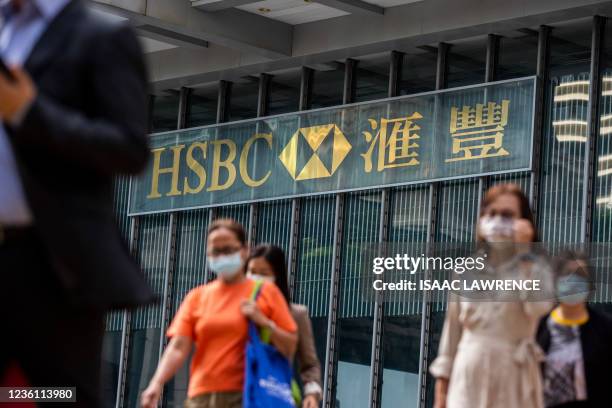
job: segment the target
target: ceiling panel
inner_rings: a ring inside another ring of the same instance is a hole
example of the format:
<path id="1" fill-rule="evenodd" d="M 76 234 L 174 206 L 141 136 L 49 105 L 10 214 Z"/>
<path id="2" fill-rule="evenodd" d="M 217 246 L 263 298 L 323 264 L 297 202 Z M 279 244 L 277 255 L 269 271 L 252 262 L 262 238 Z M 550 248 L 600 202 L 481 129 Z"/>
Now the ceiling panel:
<path id="1" fill-rule="evenodd" d="M 265 0 L 238 7 L 237 8 L 269 18 L 293 25 L 301 24 L 321 20 L 347 15 L 349 13 L 314 2 L 307 2 L 303 0 Z"/>
<path id="2" fill-rule="evenodd" d="M 156 40 L 156 39 L 149 38 L 142 36 L 138 36 L 139 39 L 143 48 L 143 52 L 147 53 L 151 53 L 170 49 L 177 48 L 177 46 L 172 44 Z"/>
<path id="3" fill-rule="evenodd" d="M 383 7 L 390 7 L 408 4 L 418 2 L 424 0 L 362 0 L 362 1 Z"/>

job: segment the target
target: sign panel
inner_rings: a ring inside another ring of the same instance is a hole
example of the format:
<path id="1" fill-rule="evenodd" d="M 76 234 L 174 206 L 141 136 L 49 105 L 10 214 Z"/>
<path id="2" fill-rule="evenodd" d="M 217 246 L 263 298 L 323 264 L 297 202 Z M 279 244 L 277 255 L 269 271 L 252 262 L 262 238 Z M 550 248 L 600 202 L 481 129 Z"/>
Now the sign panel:
<path id="1" fill-rule="evenodd" d="M 152 157 L 144 174 L 132 180 L 130 195 L 130 215 L 186 209 L 380 187 L 530 170 L 531 166 L 535 89 L 535 78 L 526 78 L 357 104 L 158 134 L 151 137 Z"/>

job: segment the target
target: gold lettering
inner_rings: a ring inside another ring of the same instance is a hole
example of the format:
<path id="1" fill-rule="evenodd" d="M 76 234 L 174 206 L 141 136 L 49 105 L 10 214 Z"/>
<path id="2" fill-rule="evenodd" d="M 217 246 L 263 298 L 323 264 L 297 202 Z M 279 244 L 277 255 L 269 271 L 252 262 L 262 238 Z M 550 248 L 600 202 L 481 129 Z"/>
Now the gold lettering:
<path id="1" fill-rule="evenodd" d="M 252 145 L 259 139 L 264 139 L 267 143 L 270 148 L 272 147 L 272 133 L 267 133 L 265 134 L 256 134 L 247 141 L 244 146 L 240 156 L 239 168 L 242 179 L 245 184 L 250 187 L 258 187 L 262 185 L 271 176 L 271 171 L 268 171 L 264 177 L 259 180 L 252 179 L 248 173 L 248 156 Z"/>
<path id="2" fill-rule="evenodd" d="M 189 183 L 188 177 L 184 177 L 184 183 L 183 194 L 197 194 L 203 190 L 206 180 L 206 173 L 204 167 L 194 158 L 194 152 L 196 149 L 200 149 L 202 153 L 202 157 L 206 160 L 207 150 L 207 142 L 195 142 L 189 146 L 186 155 L 186 164 L 197 176 L 199 180 L 197 187 L 193 188 Z"/>
<path id="3" fill-rule="evenodd" d="M 451 152 L 453 157 L 446 159 L 445 162 L 451 162 L 511 155 L 503 146 L 503 137 L 506 124 L 507 126 L 510 101 L 503 99 L 501 105 L 491 101 L 486 104 L 478 104 L 474 107 L 469 106 L 457 107 L 451 107 L 451 121 L 449 129 L 452 142 Z"/>
<path id="4" fill-rule="evenodd" d="M 213 149 L 213 163 L 211 185 L 206 191 L 215 191 L 227 189 L 235 182 L 236 176 L 236 169 L 233 162 L 236 156 L 236 145 L 232 140 L 226 139 L 220 140 L 212 141 Z M 219 185 L 219 180 L 220 170 L 222 167 L 228 170 L 228 177 L 225 183 Z M 221 149 L 222 145 L 228 146 L 229 152 L 225 160 L 221 160 Z"/>
<path id="5" fill-rule="evenodd" d="M 370 125 L 373 131 L 363 131 L 366 141 L 371 144 L 366 153 L 361 154 L 364 160 L 364 171 L 369 174 L 373 168 L 373 159 L 377 157 L 377 165 L 376 170 L 380 172 L 386 169 L 391 168 L 410 166 L 414 166 L 420 164 L 419 157 L 419 141 L 420 137 L 419 132 L 421 128 L 416 122 L 423 117 L 419 112 L 415 112 L 410 116 L 390 119 L 384 118 L 380 118 L 380 123 L 374 119 L 369 119 Z M 374 149 L 378 146 L 378 155 L 374 156 Z"/>
<path id="6" fill-rule="evenodd" d="M 161 168 L 161 155 L 167 148 L 161 148 L 153 149 L 152 152 L 154 157 L 153 164 L 153 169 L 151 190 L 147 198 L 148 199 L 160 198 L 162 196 L 159 192 L 159 177 L 163 174 L 170 174 L 172 175 L 170 191 L 165 195 L 170 196 L 174 196 L 181 195 L 181 192 L 178 188 L 180 161 L 181 150 L 186 146 L 184 145 L 180 145 L 169 147 L 173 152 L 173 161 L 171 167 Z"/>

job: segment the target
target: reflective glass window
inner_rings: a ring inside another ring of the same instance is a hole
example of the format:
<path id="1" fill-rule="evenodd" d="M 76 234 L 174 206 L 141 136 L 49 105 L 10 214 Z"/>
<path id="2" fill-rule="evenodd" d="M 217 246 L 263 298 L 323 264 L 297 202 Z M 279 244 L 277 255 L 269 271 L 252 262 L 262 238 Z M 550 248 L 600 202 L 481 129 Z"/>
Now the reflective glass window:
<path id="1" fill-rule="evenodd" d="M 404 407 L 418 407 L 418 391 L 422 310 L 421 294 L 413 291 L 386 291 L 384 312 L 382 345 L 383 355 L 382 408 Z M 410 253 L 411 243 L 426 242 L 429 204 L 429 187 L 406 187 L 393 191 L 390 198 L 391 218 L 389 228 L 389 250 L 386 256 L 393 256 L 398 253 Z M 410 277 L 395 273 L 389 281 L 396 282 Z"/>
<path id="2" fill-rule="evenodd" d="M 600 100 L 600 119 L 596 151 L 596 159 L 597 172 L 595 176 L 594 205 L 593 241 L 604 242 L 612 242 L 612 41 L 608 41 L 612 36 L 612 21 L 607 19 L 604 37 L 604 51 L 602 55 L 602 76 Z"/>
<path id="3" fill-rule="evenodd" d="M 184 212 L 177 215 L 176 255 L 175 268 L 172 278 L 172 283 L 170 295 L 170 301 L 169 322 L 173 319 L 180 305 L 189 291 L 194 288 L 205 283 L 206 259 L 205 241 L 209 215 L 208 210 L 195 210 L 197 211 Z M 164 392 L 164 406 L 173 407 L 182 407 L 188 390 L 190 357 L 170 381 L 166 384 Z"/>
<path id="4" fill-rule="evenodd" d="M 229 121 L 235 121 L 257 117 L 257 112 L 259 89 L 259 77 L 251 76 L 247 77 L 244 77 L 232 83 L 230 92 L 229 115 Z"/>
<path id="5" fill-rule="evenodd" d="M 553 26 L 550 42 L 550 77 L 546 92 L 546 124 L 542 149 L 542 159 L 539 222 L 541 240 L 557 242 L 579 242 L 581 220 L 584 215 L 583 203 L 585 146 L 587 135 L 587 111 L 589 102 L 591 39 L 592 18 L 574 21 Z"/>
<path id="6" fill-rule="evenodd" d="M 291 226 L 291 201 L 275 201 L 271 202 L 258 204 L 257 213 L 257 225 L 254 244 L 270 244 L 278 246 L 284 250 L 286 260 L 288 255 Z"/>
<path id="7" fill-rule="evenodd" d="M 116 400 L 119 375 L 119 370 L 121 350 L 123 319 L 123 312 L 118 311 L 107 314 L 106 327 L 103 339 L 101 371 L 102 393 L 102 400 L 114 403 Z"/>
<path id="8" fill-rule="evenodd" d="M 168 90 L 160 94 L 153 96 L 151 115 L 151 133 L 155 133 L 173 130 L 177 130 L 179 105 L 179 90 Z"/>
<path id="9" fill-rule="evenodd" d="M 370 273 L 366 264 L 368 251 L 378 239 L 380 221 L 381 195 L 378 191 L 347 195 L 346 198 L 342 243 L 340 283 L 339 320 L 337 324 L 338 364 L 336 368 L 334 394 L 335 406 L 361 408 L 369 407 L 369 399 L 374 307 Z"/>
<path id="10" fill-rule="evenodd" d="M 189 98 L 186 119 L 186 126 L 187 128 L 214 124 L 216 122 L 217 110 L 217 106 L 219 87 L 218 83 L 213 83 L 192 89 Z"/>
<path id="11" fill-rule="evenodd" d="M 323 370 L 326 356 L 326 345 L 329 310 L 329 298 L 333 253 L 334 224 L 335 214 L 335 199 L 329 196 L 303 199 L 301 205 L 300 219 L 299 242 L 294 283 L 293 302 L 306 305 L 309 310 L 313 328 L 313 333 L 318 357 Z"/>
<path id="12" fill-rule="evenodd" d="M 271 115 L 297 111 L 299 107 L 301 76 L 301 69 L 294 69 L 283 72 L 272 73 L 273 76 L 270 84 L 268 114 Z"/>
<path id="13" fill-rule="evenodd" d="M 448 56 L 448 66 L 447 87 L 451 88 L 481 83 L 485 81 L 486 59 L 486 51 L 487 37 L 479 37 L 455 42 L 451 44 Z"/>
<path id="14" fill-rule="evenodd" d="M 344 74 L 344 63 L 330 62 L 321 67 L 317 67 L 313 74 L 311 105 L 311 109 L 338 105 L 342 104 L 343 100 Z"/>
<path id="15" fill-rule="evenodd" d="M 125 405 L 132 407 L 137 406 L 140 394 L 145 389 L 153 375 L 158 363 L 162 337 L 162 307 L 160 303 L 138 309 L 133 313 L 130 325 L 131 334 L 130 336 L 128 356 L 125 395 Z M 137 258 L 150 286 L 157 295 L 162 295 L 167 267 L 167 261 L 169 229 L 169 214 L 158 214 L 141 218 L 137 249 Z"/>
<path id="16" fill-rule="evenodd" d="M 355 98 L 356 102 L 385 98 L 388 96 L 389 82 L 389 75 L 390 53 L 376 54 L 378 55 L 366 56 L 357 58 Z"/>
<path id="17" fill-rule="evenodd" d="M 536 75 L 538 44 L 538 30 L 524 29 L 503 33 L 500 39 L 499 47 L 498 66 L 495 75 L 495 80 L 500 80 Z"/>
<path id="18" fill-rule="evenodd" d="M 426 51 L 422 51 L 411 53 L 406 53 L 403 58 L 401 75 L 399 81 L 399 95 L 406 95 L 435 90 L 436 82 L 437 49 L 433 48 Z"/>

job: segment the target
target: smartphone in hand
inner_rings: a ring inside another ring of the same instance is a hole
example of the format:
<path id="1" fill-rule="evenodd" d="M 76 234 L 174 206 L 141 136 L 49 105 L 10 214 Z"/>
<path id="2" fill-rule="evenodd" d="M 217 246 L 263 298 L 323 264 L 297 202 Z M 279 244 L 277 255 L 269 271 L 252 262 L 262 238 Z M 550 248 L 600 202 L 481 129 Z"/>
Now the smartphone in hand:
<path id="1" fill-rule="evenodd" d="M 4 75 L 6 77 L 10 80 L 12 81 L 15 80 L 15 79 L 12 73 L 8 67 L 0 57 L 0 74 Z"/>

